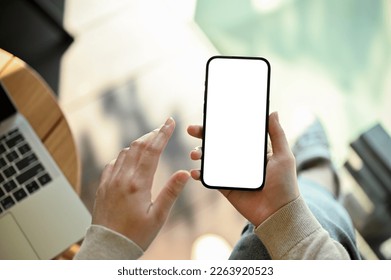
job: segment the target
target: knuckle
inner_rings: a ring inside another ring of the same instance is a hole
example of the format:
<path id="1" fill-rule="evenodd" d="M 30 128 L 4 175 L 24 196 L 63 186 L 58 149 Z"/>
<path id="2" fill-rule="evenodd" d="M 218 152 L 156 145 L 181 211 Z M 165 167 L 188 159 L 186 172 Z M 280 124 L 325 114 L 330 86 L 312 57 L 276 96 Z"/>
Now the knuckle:
<path id="1" fill-rule="evenodd" d="M 129 180 L 129 182 L 127 182 L 127 189 L 128 193 L 132 194 L 133 193 L 134 193 L 140 189 L 139 186 L 139 185 L 136 180 L 132 178 L 132 179 Z"/>
<path id="2" fill-rule="evenodd" d="M 154 156 L 158 155 L 160 151 L 159 151 L 158 147 L 157 147 L 154 145 L 149 145 L 145 148 L 145 152 L 150 155 L 153 156 Z"/>
<path id="3" fill-rule="evenodd" d="M 159 133 L 163 135 L 165 138 L 169 138 L 170 135 L 169 132 L 168 132 L 166 127 L 164 125 L 159 131 Z"/>
<path id="4" fill-rule="evenodd" d="M 144 143 L 146 142 L 141 139 L 138 139 L 134 140 L 131 144 L 132 149 L 134 147 L 138 148 L 140 147 L 143 148 L 141 147 L 145 147 L 146 144 Z"/>
<path id="5" fill-rule="evenodd" d="M 138 139 L 136 140 L 135 140 L 131 142 L 130 147 L 131 149 L 135 149 L 136 147 L 136 149 L 140 147 L 141 145 L 142 147 L 142 141 Z"/>
<path id="6" fill-rule="evenodd" d="M 133 149 L 138 149 L 142 150 L 145 149 L 146 145 L 147 145 L 146 142 L 140 139 L 136 139 L 138 140 L 135 140 L 131 143 L 130 148 Z"/>
<path id="7" fill-rule="evenodd" d="M 294 155 L 292 154 L 294 153 L 290 153 L 286 155 L 283 159 L 284 164 L 285 164 L 289 166 L 296 166 L 296 159 Z"/>
<path id="8" fill-rule="evenodd" d="M 114 164 L 114 160 L 110 162 L 105 164 L 104 169 L 103 167 L 103 172 L 107 172 L 107 170 L 111 170 L 109 169 L 113 168 Z"/>
<path id="9" fill-rule="evenodd" d="M 105 192 L 103 187 L 101 186 L 99 186 L 96 191 L 95 194 L 95 198 L 101 197 L 105 195 L 104 194 Z"/>
<path id="10" fill-rule="evenodd" d="M 118 187 L 122 185 L 123 182 L 122 177 L 123 176 L 117 176 L 119 175 L 115 176 L 112 180 L 110 185 L 114 187 Z"/>
<path id="11" fill-rule="evenodd" d="M 118 175 L 113 178 L 110 185 L 111 185 L 112 189 L 116 191 L 117 192 L 123 192 L 132 194 L 132 193 L 136 192 L 139 188 L 137 183 L 135 179 L 132 178 L 128 179 L 126 175 L 121 172 L 119 172 Z"/>
<path id="12" fill-rule="evenodd" d="M 126 152 L 127 154 L 128 149 L 126 148 L 125 148 L 121 150 L 118 157 L 125 156 Z"/>

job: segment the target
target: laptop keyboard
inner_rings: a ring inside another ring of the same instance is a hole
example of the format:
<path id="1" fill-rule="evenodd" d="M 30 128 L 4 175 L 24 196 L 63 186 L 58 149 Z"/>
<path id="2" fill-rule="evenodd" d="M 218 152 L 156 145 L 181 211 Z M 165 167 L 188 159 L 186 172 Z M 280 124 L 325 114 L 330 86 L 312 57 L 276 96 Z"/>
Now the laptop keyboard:
<path id="1" fill-rule="evenodd" d="M 10 131 L 5 135 L 0 138 L 0 213 L 14 206 L 17 202 L 21 201 L 38 190 L 52 180 L 50 176 L 45 170 L 44 166 L 42 165 L 37 157 L 18 129 L 15 129 Z"/>

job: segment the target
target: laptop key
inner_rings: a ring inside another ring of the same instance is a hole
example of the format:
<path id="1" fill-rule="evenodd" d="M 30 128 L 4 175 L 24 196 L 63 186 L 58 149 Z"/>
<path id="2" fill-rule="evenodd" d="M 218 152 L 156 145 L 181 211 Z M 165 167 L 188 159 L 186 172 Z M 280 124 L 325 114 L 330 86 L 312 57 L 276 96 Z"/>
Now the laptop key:
<path id="1" fill-rule="evenodd" d="M 37 158 L 35 154 L 29 154 L 29 155 L 19 161 L 15 164 L 19 171 L 20 171 L 37 161 Z"/>
<path id="2" fill-rule="evenodd" d="M 6 150 L 6 149 L 3 144 L 0 143 L 0 154 L 4 153 Z"/>
<path id="3" fill-rule="evenodd" d="M 13 191 L 13 196 L 16 201 L 19 201 L 26 197 L 27 197 L 27 193 L 24 189 L 20 189 L 18 190 L 14 192 Z"/>
<path id="4" fill-rule="evenodd" d="M 51 178 L 49 174 L 46 173 L 44 174 L 38 178 L 39 182 L 40 182 L 41 186 L 43 186 L 50 182 L 51 180 Z"/>
<path id="5" fill-rule="evenodd" d="M 8 133 L 9 136 L 11 136 L 15 134 L 19 134 L 19 129 L 17 128 L 10 130 Z"/>
<path id="6" fill-rule="evenodd" d="M 37 182 L 35 181 L 33 181 L 31 182 L 27 184 L 26 183 L 26 188 L 29 193 L 31 194 L 38 190 L 40 188 Z"/>
<path id="7" fill-rule="evenodd" d="M 9 162 L 13 162 L 15 160 L 19 157 L 17 153 L 18 152 L 12 151 L 10 152 L 7 154 L 6 153 L 6 158 L 7 158 Z"/>
<path id="8" fill-rule="evenodd" d="M 17 188 L 17 186 L 15 182 L 11 179 L 11 180 L 3 184 L 3 186 L 6 192 L 10 192 L 15 189 Z"/>
<path id="9" fill-rule="evenodd" d="M 0 200 L 0 203 L 4 210 L 6 210 L 13 206 L 15 203 L 15 202 L 10 195 L 4 198 L 5 199 Z"/>
<path id="10" fill-rule="evenodd" d="M 30 150 L 31 152 L 31 147 L 26 143 L 18 147 L 19 152 L 23 155 L 29 152 Z"/>
<path id="11" fill-rule="evenodd" d="M 16 176 L 16 178 L 19 183 L 19 184 L 23 184 L 23 183 L 39 174 L 40 172 L 44 171 L 44 167 L 40 164 L 37 164 L 22 173 L 20 175 Z"/>
<path id="12" fill-rule="evenodd" d="M 0 154 L 0 169 L 6 166 L 7 164 L 7 163 L 3 157 L 2 158 Z"/>
<path id="13" fill-rule="evenodd" d="M 9 177 L 13 176 L 16 172 L 15 168 L 13 166 L 9 166 L 9 167 L 3 170 L 4 175 L 9 178 Z"/>
<path id="14" fill-rule="evenodd" d="M 0 200 L 5 194 L 5 193 L 2 189 L 0 185 Z"/>
<path id="15" fill-rule="evenodd" d="M 15 146 L 19 143 L 23 142 L 24 140 L 23 136 L 20 134 L 16 134 L 15 136 L 10 139 L 6 140 L 5 142 L 8 147 L 11 148 Z"/>

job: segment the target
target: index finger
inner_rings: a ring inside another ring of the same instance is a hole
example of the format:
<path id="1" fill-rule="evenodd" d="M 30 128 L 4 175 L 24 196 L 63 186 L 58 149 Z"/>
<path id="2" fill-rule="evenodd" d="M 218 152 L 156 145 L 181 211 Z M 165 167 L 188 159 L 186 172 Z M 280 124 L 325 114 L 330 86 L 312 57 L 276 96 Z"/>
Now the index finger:
<path id="1" fill-rule="evenodd" d="M 145 148 L 140 158 L 137 170 L 140 174 L 140 179 L 152 179 L 153 175 L 156 170 L 161 154 L 165 148 L 175 128 L 175 121 L 171 117 L 167 119 L 164 125 L 160 128 L 155 137 L 152 137 L 148 143 L 145 143 Z"/>

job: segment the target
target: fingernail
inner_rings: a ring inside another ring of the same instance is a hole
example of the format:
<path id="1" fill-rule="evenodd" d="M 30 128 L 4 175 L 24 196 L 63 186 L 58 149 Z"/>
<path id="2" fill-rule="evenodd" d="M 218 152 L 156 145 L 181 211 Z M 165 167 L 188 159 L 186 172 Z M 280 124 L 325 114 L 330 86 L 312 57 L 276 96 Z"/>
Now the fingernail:
<path id="1" fill-rule="evenodd" d="M 279 123 L 279 115 L 277 111 L 275 112 L 276 118 L 276 119 Z"/>
<path id="2" fill-rule="evenodd" d="M 173 118 L 171 117 L 169 117 L 166 121 L 164 125 L 167 126 L 171 126 L 174 122 Z"/>

